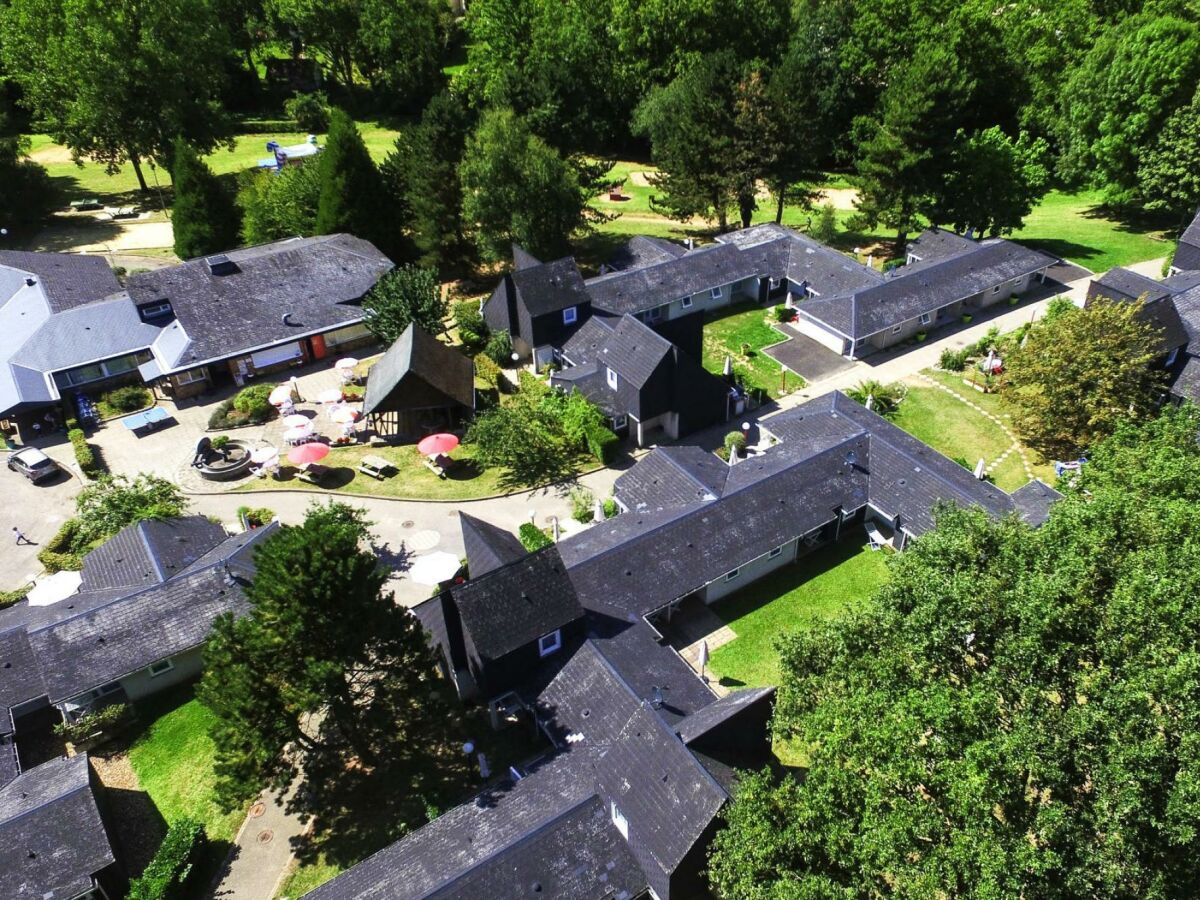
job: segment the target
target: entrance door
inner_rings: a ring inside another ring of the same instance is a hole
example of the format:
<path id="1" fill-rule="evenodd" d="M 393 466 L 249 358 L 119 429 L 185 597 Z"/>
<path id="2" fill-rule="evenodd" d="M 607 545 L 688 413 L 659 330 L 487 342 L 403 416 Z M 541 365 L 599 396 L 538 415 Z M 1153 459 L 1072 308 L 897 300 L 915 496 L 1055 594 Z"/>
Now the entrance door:
<path id="1" fill-rule="evenodd" d="M 327 350 L 324 335 L 314 335 L 309 339 L 310 358 L 314 360 L 324 359 L 327 354 Z"/>

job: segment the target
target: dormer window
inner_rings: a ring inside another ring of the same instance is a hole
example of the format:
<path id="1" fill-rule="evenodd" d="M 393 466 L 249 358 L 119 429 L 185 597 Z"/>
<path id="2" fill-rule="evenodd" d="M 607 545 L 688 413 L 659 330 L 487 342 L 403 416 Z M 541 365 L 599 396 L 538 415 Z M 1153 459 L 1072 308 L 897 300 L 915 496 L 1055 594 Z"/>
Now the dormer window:
<path id="1" fill-rule="evenodd" d="M 561 631 L 557 629 L 556 630 L 539 638 L 538 643 L 539 656 L 544 657 L 550 655 L 560 649 L 562 645 L 561 636 Z"/>
<path id="2" fill-rule="evenodd" d="M 610 801 L 610 810 L 611 820 L 613 824 L 621 834 L 624 839 L 628 840 L 629 834 L 629 830 L 628 821 L 618 808 L 615 801 Z"/>
<path id="3" fill-rule="evenodd" d="M 562 314 L 563 318 L 563 323 L 566 325 L 570 325 L 576 323 L 577 319 L 577 307 L 570 307 L 563 310 Z"/>
<path id="4" fill-rule="evenodd" d="M 609 387 L 615 391 L 618 387 L 618 377 L 616 372 L 610 367 L 606 367 L 606 379 Z"/>
<path id="5" fill-rule="evenodd" d="M 167 316 L 172 313 L 172 307 L 169 301 L 164 300 L 159 302 L 144 305 L 139 307 L 139 312 L 143 320 L 147 321 Z"/>

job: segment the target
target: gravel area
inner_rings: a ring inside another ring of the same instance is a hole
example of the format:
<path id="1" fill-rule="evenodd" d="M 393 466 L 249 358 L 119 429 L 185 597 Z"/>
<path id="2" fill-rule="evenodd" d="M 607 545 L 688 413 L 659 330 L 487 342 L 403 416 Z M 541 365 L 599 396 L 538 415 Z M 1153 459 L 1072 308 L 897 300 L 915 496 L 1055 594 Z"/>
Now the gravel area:
<path id="1" fill-rule="evenodd" d="M 90 754 L 92 765 L 99 779 L 105 786 L 110 821 L 126 867 L 132 877 L 140 874 L 159 846 L 167 826 L 148 794 L 141 790 L 127 754 L 123 749 L 99 748 Z"/>

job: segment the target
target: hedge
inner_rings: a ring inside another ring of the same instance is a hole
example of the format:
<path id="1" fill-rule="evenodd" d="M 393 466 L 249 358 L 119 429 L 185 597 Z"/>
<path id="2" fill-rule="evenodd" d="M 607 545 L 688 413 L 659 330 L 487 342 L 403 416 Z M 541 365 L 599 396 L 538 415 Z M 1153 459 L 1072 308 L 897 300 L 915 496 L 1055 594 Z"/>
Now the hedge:
<path id="1" fill-rule="evenodd" d="M 499 389 L 502 382 L 506 382 L 502 375 L 500 366 L 487 356 L 481 354 L 474 359 L 476 377 L 488 386 Z"/>
<path id="2" fill-rule="evenodd" d="M 588 451 L 599 461 L 606 465 L 610 464 L 616 456 L 617 448 L 620 442 L 620 438 L 608 428 L 601 425 L 597 425 L 588 429 L 585 436 Z"/>
<path id="3" fill-rule="evenodd" d="M 81 429 L 76 428 L 68 431 L 68 438 L 72 445 L 77 464 L 84 475 L 93 480 L 103 473 L 103 468 L 97 459 L 93 450 L 86 440 L 86 436 Z"/>
<path id="4" fill-rule="evenodd" d="M 0 590 L 0 610 L 13 605 L 26 597 L 31 585 L 26 586 L 15 590 L 7 591 Z"/>
<path id="5" fill-rule="evenodd" d="M 82 558 L 72 550 L 79 528 L 79 523 L 77 519 L 72 518 L 65 521 L 58 531 L 42 548 L 37 555 L 38 560 L 50 574 L 65 570 L 76 571 L 82 569 Z"/>
<path id="6" fill-rule="evenodd" d="M 140 877 L 131 882 L 127 896 L 131 900 L 176 900 L 187 895 L 188 882 L 196 869 L 196 864 L 201 852 L 208 842 L 203 823 L 190 819 L 181 819 L 170 826 L 160 846 Z"/>
<path id="7" fill-rule="evenodd" d="M 533 552 L 552 545 L 552 540 L 540 529 L 534 524 L 527 522 L 521 525 L 518 532 L 518 538 L 526 550 Z"/>
<path id="8" fill-rule="evenodd" d="M 70 723 L 63 721 L 56 724 L 52 730 L 55 734 L 73 743 L 80 743 L 94 734 L 112 729 L 128 716 L 131 708 L 126 704 L 114 704 L 91 713 L 86 714 L 74 722 Z"/>

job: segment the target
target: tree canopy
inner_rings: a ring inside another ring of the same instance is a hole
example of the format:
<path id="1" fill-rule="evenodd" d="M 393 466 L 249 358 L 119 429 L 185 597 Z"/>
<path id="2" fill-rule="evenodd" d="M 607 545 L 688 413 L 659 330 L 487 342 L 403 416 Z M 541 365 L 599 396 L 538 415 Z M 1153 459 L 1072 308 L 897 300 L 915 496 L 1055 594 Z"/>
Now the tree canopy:
<path id="1" fill-rule="evenodd" d="M 410 324 L 415 323 L 429 334 L 436 335 L 444 330 L 444 319 L 447 313 L 447 303 L 434 270 L 407 265 L 392 270 L 380 279 L 363 300 L 366 327 L 385 345 L 389 345 L 402 335 Z"/>
<path id="2" fill-rule="evenodd" d="M 4 116 L 0 114 L 0 210 L 4 210 L 3 215 L 4 226 L 15 236 L 22 236 L 36 230 L 50 212 L 57 194 L 46 170 L 41 166 L 27 158 L 30 142 L 28 138 L 13 136 L 3 136 L 5 123 Z"/>
<path id="3" fill-rule="evenodd" d="M 774 720 L 776 734 L 805 749 L 804 778 L 758 774 L 742 782 L 712 850 L 709 874 L 716 892 L 729 898 L 876 896 L 1171 898 L 1189 895 L 1200 877 L 1200 860 L 1194 851 L 1200 812 L 1200 714 L 1193 699 L 1200 688 L 1200 612 L 1193 600 L 1200 586 L 1200 544 L 1195 540 L 1194 507 L 1200 496 L 1200 416 L 1191 407 L 1142 425 L 1126 422 L 1100 446 L 1041 529 L 990 520 L 980 511 L 941 510 L 935 528 L 893 559 L 888 583 L 873 597 L 834 620 L 780 639 L 782 679 Z"/>
<path id="4" fill-rule="evenodd" d="M 395 244 L 396 233 L 389 209 L 383 180 L 353 120 L 344 110 L 334 109 L 330 116 L 330 126 L 324 150 L 318 158 L 320 185 L 314 228 L 317 234 L 346 232 L 374 243 L 386 252 Z"/>
<path id="5" fill-rule="evenodd" d="M 172 154 L 172 178 L 175 194 L 172 206 L 172 223 L 175 253 L 182 259 L 189 259 L 231 249 L 237 246 L 240 227 L 240 214 L 232 198 L 211 170 L 185 141 L 178 139 Z"/>

